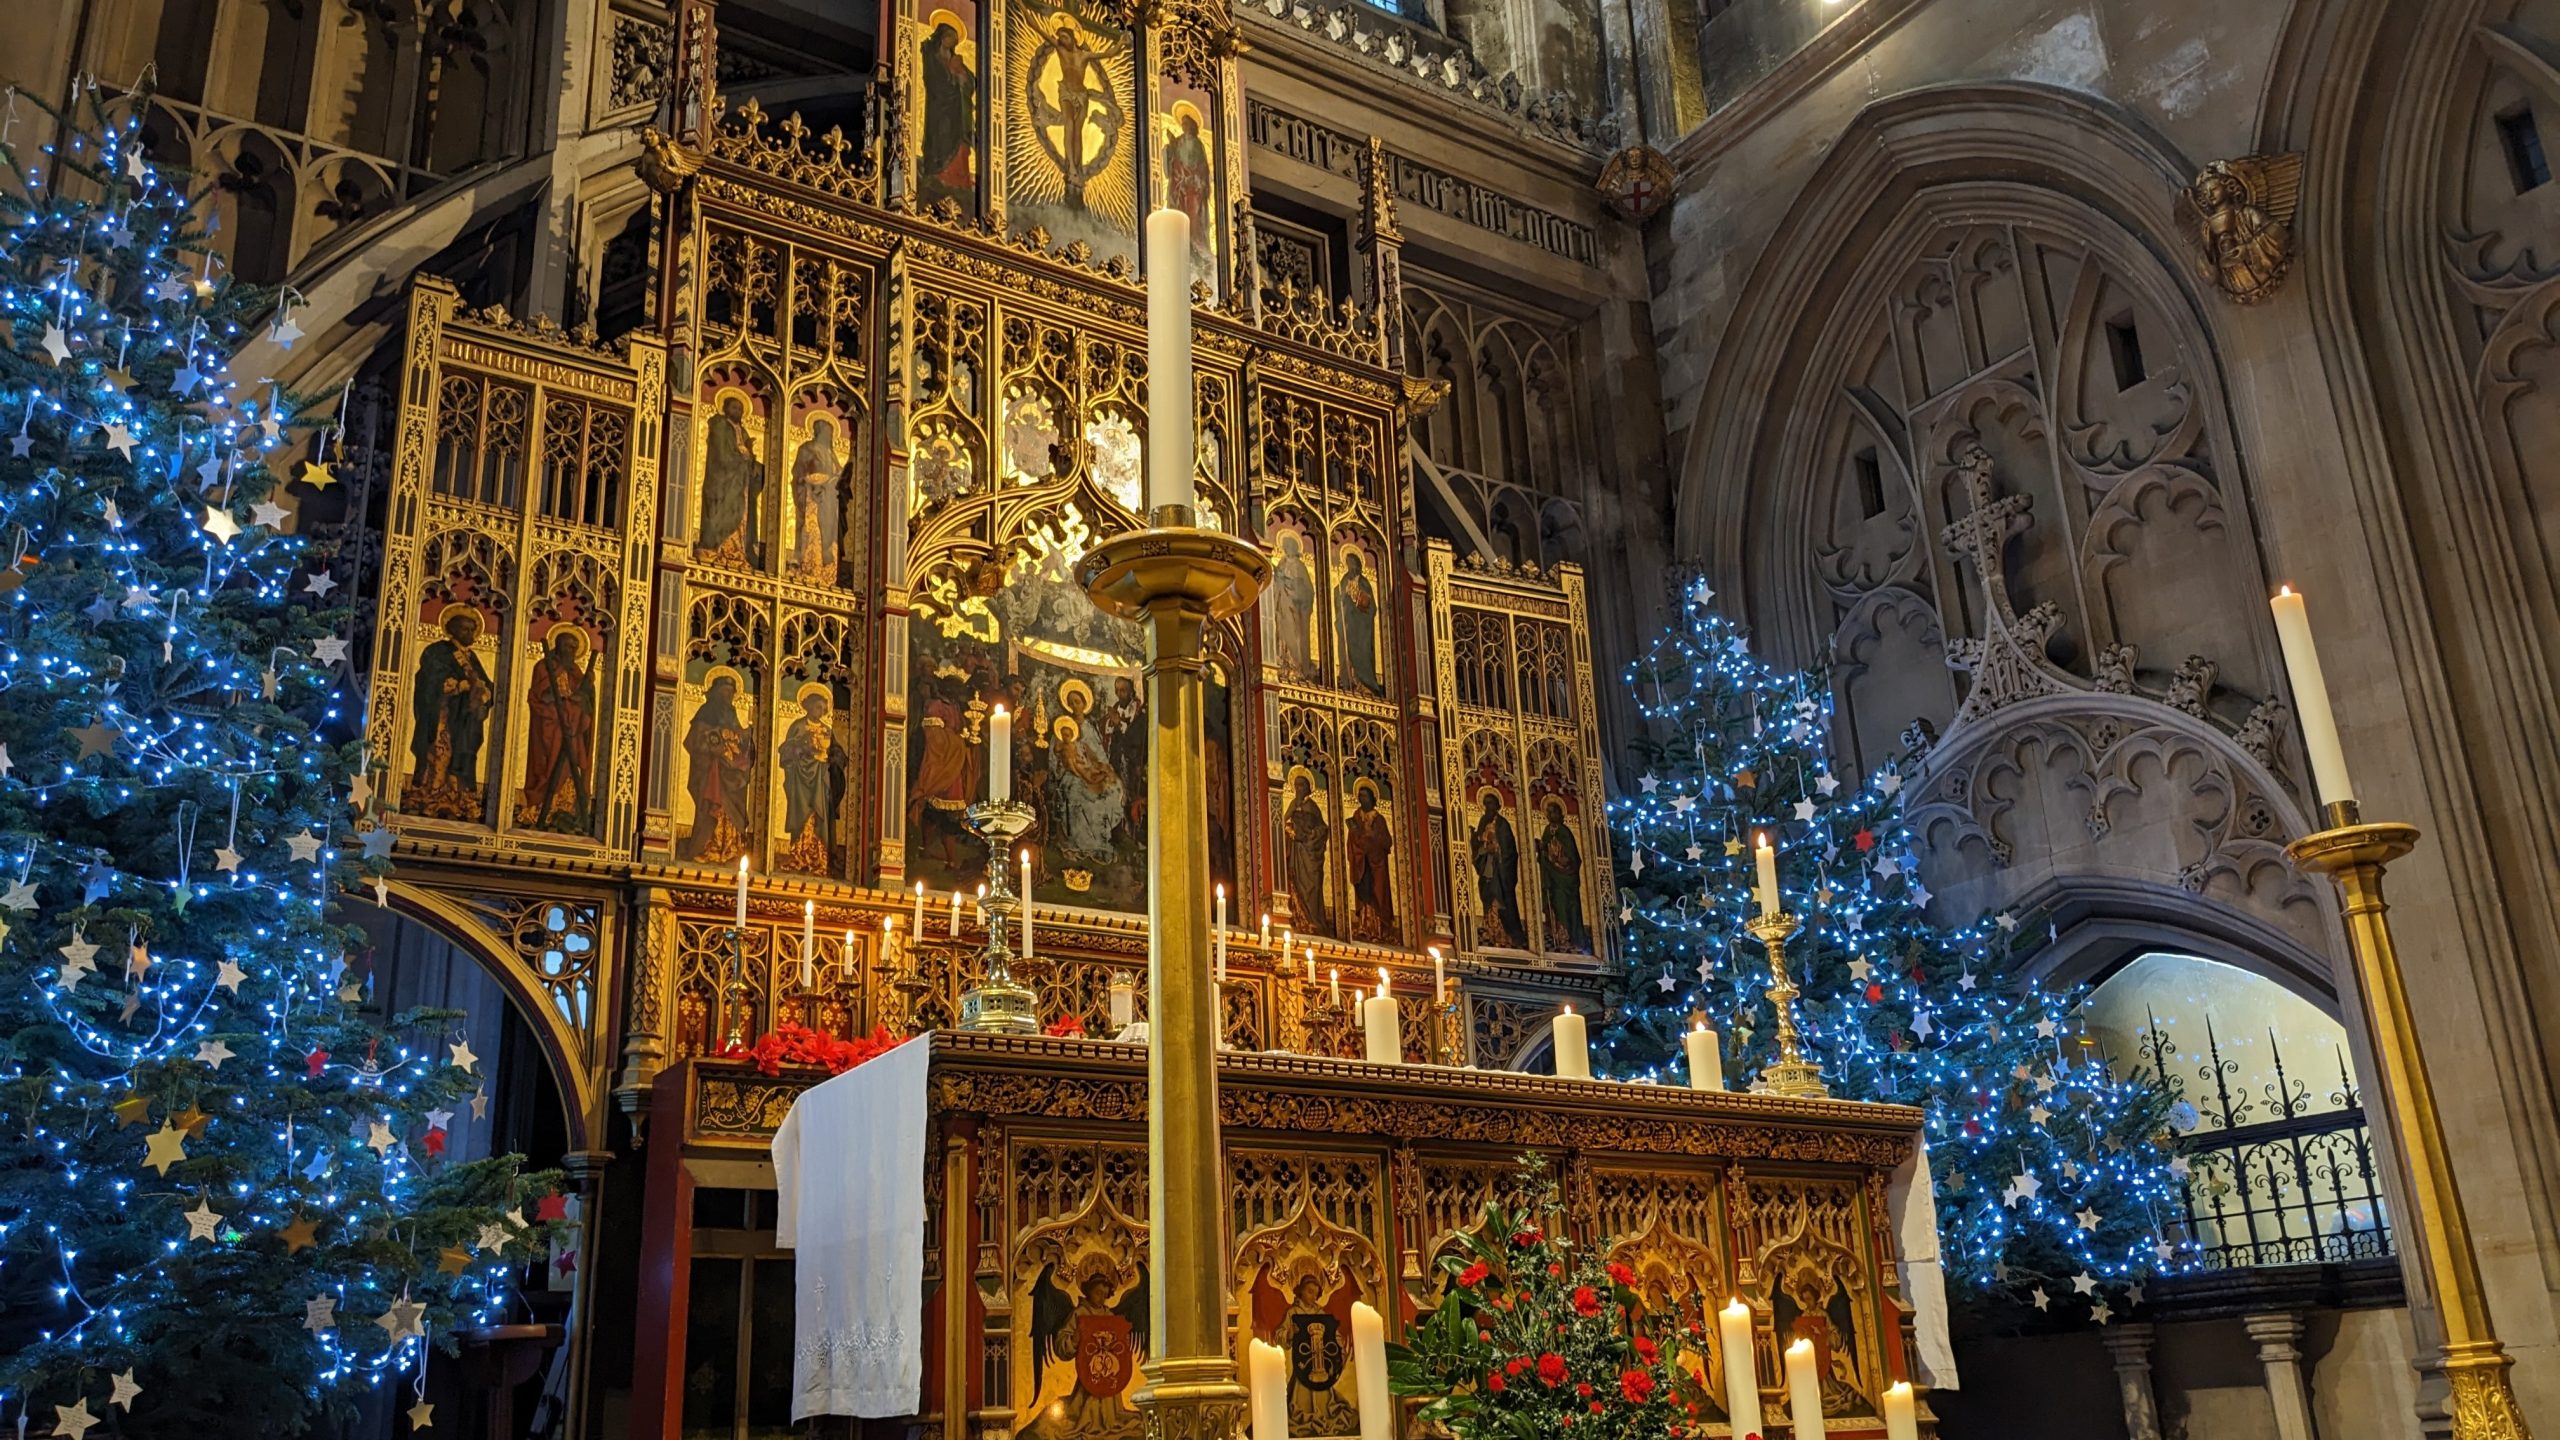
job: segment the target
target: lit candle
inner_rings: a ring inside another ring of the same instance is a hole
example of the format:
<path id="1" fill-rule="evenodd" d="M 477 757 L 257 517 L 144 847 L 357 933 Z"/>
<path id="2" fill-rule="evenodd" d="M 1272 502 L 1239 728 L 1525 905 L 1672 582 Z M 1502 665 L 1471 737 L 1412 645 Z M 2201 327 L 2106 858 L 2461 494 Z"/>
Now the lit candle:
<path id="1" fill-rule="evenodd" d="M 1251 1440 L 1288 1440 L 1288 1376 L 1285 1350 L 1256 1338 L 1248 1342 L 1248 1376 L 1251 1422 Z"/>
<path id="2" fill-rule="evenodd" d="M 1556 1075 L 1561 1078 L 1590 1079 L 1586 1018 L 1575 1013 L 1568 1003 L 1553 1021 L 1552 1040 Z"/>
<path id="3" fill-rule="evenodd" d="M 1919 1433 L 1916 1418 L 1916 1400 L 1912 1385 L 1906 1381 L 1899 1381 L 1888 1387 L 1883 1396 L 1883 1411 L 1887 1440 L 1918 1440 Z"/>
<path id="4" fill-rule="evenodd" d="M 1789 1398 L 1789 1414 L 1794 1440 L 1825 1440 L 1827 1432 L 1822 1412 L 1821 1384 L 1816 1369 L 1815 1347 L 1811 1338 L 1799 1338 L 1787 1347 L 1784 1358 Z"/>
<path id="5" fill-rule="evenodd" d="M 1108 987 L 1108 1011 L 1112 1028 L 1112 1033 L 1116 1036 L 1130 1025 L 1134 1018 L 1134 985 L 1125 975 L 1115 975 Z"/>
<path id="6" fill-rule="evenodd" d="M 994 707 L 989 719 L 989 751 L 990 797 L 997 802 L 1010 802 L 1012 789 L 1012 719 L 1006 706 L 1000 703 Z"/>
<path id="7" fill-rule="evenodd" d="M 1263 912 L 1260 917 L 1259 948 L 1268 951 L 1270 947 L 1270 916 L 1267 912 Z M 1285 945 L 1283 956 L 1285 960 Z"/>
<path id="8" fill-rule="evenodd" d="M 1427 947 L 1433 965 L 1434 979 L 1434 1003 L 1445 1005 L 1447 1001 L 1447 990 L 1445 970 L 1445 958 L 1437 946 Z"/>
<path id="9" fill-rule="evenodd" d="M 1303 949 L 1307 983 L 1314 983 L 1316 976 L 1316 961 L 1313 950 L 1311 941 Z"/>
<path id="10" fill-rule="evenodd" d="M 851 928 L 844 931 L 840 960 L 843 973 L 847 976 L 854 974 L 855 934 Z M 884 936 L 894 928 L 894 917 L 889 917 L 884 920 Z"/>
<path id="11" fill-rule="evenodd" d="M 2323 804 L 2351 803 L 2354 795 L 2321 665 L 2307 617 L 2303 597 L 2285 586 L 2270 602 L 2318 796 Z"/>
<path id="12" fill-rule="evenodd" d="M 804 915 L 801 939 L 801 982 L 804 990 L 814 987 L 814 900 L 804 901 Z"/>
<path id="13" fill-rule="evenodd" d="M 1228 907 L 1226 887 L 1222 883 L 1215 885 L 1215 911 L 1213 928 L 1215 952 L 1215 972 L 1217 983 L 1223 985 L 1227 979 L 1228 939 L 1227 935 Z"/>
<path id="14" fill-rule="evenodd" d="M 1776 867 L 1776 852 L 1766 832 L 1759 832 L 1756 838 L 1757 888 L 1759 914 L 1764 915 L 1780 914 L 1780 903 Z"/>
<path id="15" fill-rule="evenodd" d="M 1330 1002 L 1335 1008 L 1340 1009 L 1341 999 L 1339 968 L 1329 969 L 1329 988 Z M 1310 945 L 1309 950 L 1310 963 L 1312 967 L 1312 949 Z"/>
<path id="16" fill-rule="evenodd" d="M 1365 1058 L 1371 1064 L 1400 1064 L 1402 1060 L 1400 1024 L 1396 1001 L 1390 991 L 1387 972 L 1380 969 L 1381 983 L 1378 993 L 1362 1003 L 1360 1013 L 1364 1034 Z"/>
<path id="17" fill-rule="evenodd" d="M 910 929 L 910 934 L 920 941 L 925 929 L 924 911 L 926 891 L 925 883 L 920 880 L 915 884 Z"/>
<path id="18" fill-rule="evenodd" d="M 1736 1437 L 1764 1431 L 1753 1337 L 1753 1319 L 1751 1309 L 1736 1297 L 1717 1314 L 1728 1411 Z"/>
<path id="19" fill-rule="evenodd" d="M 1692 1090 L 1721 1090 L 1725 1088 L 1721 1062 L 1718 1033 L 1701 1020 L 1683 1039 Z"/>
<path id="20" fill-rule="evenodd" d="M 1170 207 L 1151 212 L 1146 221 L 1146 262 L 1148 273 L 1148 475 L 1144 499 L 1148 508 L 1194 505 L 1193 383 L 1190 221 L 1187 213 Z"/>
<path id="21" fill-rule="evenodd" d="M 1020 865 L 1022 877 L 1020 897 L 1020 915 L 1022 935 L 1022 957 L 1027 960 L 1034 957 L 1032 887 L 1033 873 L 1032 853 L 1026 848 L 1020 852 Z"/>
<path id="22" fill-rule="evenodd" d="M 734 925 L 738 929 L 744 929 L 747 913 L 747 894 L 750 864 L 749 858 L 743 854 L 739 857 L 736 887 Z"/>
<path id="23" fill-rule="evenodd" d="M 1358 1396 L 1360 1440 L 1392 1440 L 1392 1403 L 1387 1384 L 1381 1382 L 1387 1374 L 1383 1323 L 1379 1313 L 1365 1302 L 1355 1300 L 1350 1307 L 1354 1367 Z"/>
<path id="24" fill-rule="evenodd" d="M 960 913 L 962 898 L 962 892 L 955 888 L 951 893 L 947 932 L 948 938 L 956 939 L 959 935 Z"/>

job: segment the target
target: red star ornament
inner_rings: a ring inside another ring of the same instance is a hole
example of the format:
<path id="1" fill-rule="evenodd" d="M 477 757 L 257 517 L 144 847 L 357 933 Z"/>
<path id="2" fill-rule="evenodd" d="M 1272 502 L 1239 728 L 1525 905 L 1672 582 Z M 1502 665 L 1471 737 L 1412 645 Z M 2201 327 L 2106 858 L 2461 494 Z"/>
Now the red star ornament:
<path id="1" fill-rule="evenodd" d="M 558 1274 L 565 1276 L 573 1272 L 576 1267 L 576 1255 L 574 1251 L 563 1250 L 553 1262 L 553 1267 Z"/>
<path id="2" fill-rule="evenodd" d="M 1877 843 L 1875 833 L 1869 828 L 1860 828 L 1853 837 L 1856 848 L 1862 853 L 1872 851 Z"/>
<path id="3" fill-rule="evenodd" d="M 308 1076 L 315 1079 L 321 1075 L 330 1058 L 330 1053 L 324 1049 L 315 1049 L 306 1056 L 306 1068 Z"/>
<path id="4" fill-rule="evenodd" d="M 429 1157 L 440 1157 L 445 1151 L 448 1135 L 447 1129 L 437 1126 L 426 1131 L 422 1140 L 423 1148 Z"/>
<path id="5" fill-rule="evenodd" d="M 537 1223 L 565 1221 L 567 1212 L 567 1198 L 559 1192 L 555 1191 L 546 1194 L 537 1202 L 534 1218 Z"/>

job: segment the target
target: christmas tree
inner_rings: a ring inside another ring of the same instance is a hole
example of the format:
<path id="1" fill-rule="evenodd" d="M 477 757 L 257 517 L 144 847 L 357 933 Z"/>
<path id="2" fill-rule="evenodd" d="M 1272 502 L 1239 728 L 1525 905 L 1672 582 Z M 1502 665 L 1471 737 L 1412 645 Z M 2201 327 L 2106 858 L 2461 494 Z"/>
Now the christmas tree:
<path id="1" fill-rule="evenodd" d="M 275 387 L 231 374 L 226 363 L 266 298 L 222 282 L 196 219 L 204 203 L 142 154 L 142 98 L 87 91 L 39 156 L 0 151 L 0 439 L 0 1071 L 0 1412 L 24 1434 L 278 1435 L 298 1432 L 338 1401 L 422 1364 L 428 1337 L 501 1306 L 511 1271 L 563 1204 L 510 1158 L 448 1164 L 442 1156 L 452 1114 L 485 1101 L 484 1076 L 448 1011 L 373 1015 L 344 963 L 356 933 L 332 919 L 336 889 L 388 870 L 389 832 L 349 828 L 365 797 L 348 689 L 348 609 L 331 552 L 295 536 L 267 461 L 310 438 Z"/>
<path id="2" fill-rule="evenodd" d="M 1804 924 L 1786 947 L 1804 1045 L 1836 1097 L 1910 1104 L 1924 1110 L 1946 1269 L 1972 1295 L 2007 1294 L 2045 1309 L 2075 1306 L 2103 1321 L 2137 1295 L 2145 1274 L 2178 1265 L 2177 1205 L 2185 1166 L 2159 1144 L 2169 1099 L 2148 1077 L 2113 1075 L 2078 1018 L 2082 995 L 2043 990 L 2022 969 L 2047 934 L 2039 918 L 2004 912 L 1949 930 L 1931 922 L 1913 841 L 1902 821 L 1903 772 L 1890 765 L 1865 778 L 1835 772 L 1828 691 L 1812 677 L 1764 665 L 1701 584 L 1687 597 L 1684 625 L 1658 638 L 1628 673 L 1651 732 L 1633 759 L 1634 791 L 1610 807 L 1619 847 L 1628 993 L 1603 1049 L 1618 1076 L 1685 1083 L 1680 1035 L 1700 1018 L 1722 1032 L 1725 1063 L 1738 1089 L 1777 1054 L 1767 947 L 1745 927 L 1755 913 L 1755 839 L 1764 833 L 1776 848 L 1783 906 Z"/>

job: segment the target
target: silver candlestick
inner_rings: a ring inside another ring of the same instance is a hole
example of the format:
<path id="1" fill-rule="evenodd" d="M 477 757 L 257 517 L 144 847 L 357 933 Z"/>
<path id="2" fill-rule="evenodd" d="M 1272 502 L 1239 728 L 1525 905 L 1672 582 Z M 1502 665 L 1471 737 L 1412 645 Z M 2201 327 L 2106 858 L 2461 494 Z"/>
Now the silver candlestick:
<path id="1" fill-rule="evenodd" d="M 1014 977 L 1009 931 L 1023 900 L 1012 890 L 1009 877 L 1015 841 L 1030 829 L 1037 816 L 1026 802 L 980 801 L 963 812 L 968 827 L 988 844 L 988 882 L 984 902 L 987 934 L 984 975 L 979 984 L 960 995 L 959 1028 L 994 1033 L 1035 1034 L 1041 1032 L 1037 994 Z"/>

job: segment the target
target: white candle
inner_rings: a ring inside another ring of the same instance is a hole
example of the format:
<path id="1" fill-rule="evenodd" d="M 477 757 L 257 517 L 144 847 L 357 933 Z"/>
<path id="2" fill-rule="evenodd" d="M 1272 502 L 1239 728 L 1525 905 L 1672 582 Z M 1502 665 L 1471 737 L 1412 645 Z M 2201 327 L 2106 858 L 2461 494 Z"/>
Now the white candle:
<path id="1" fill-rule="evenodd" d="M 1228 907 L 1226 887 L 1221 883 L 1215 886 L 1215 909 L 1213 930 L 1215 953 L 1215 974 L 1217 982 L 1222 985 L 1227 981 L 1228 929 Z"/>
<path id="2" fill-rule="evenodd" d="M 2318 796 L 2324 805 L 2353 801 L 2353 789 L 2340 741 L 2328 691 L 2301 595 L 2284 586 L 2270 602 Z"/>
<path id="3" fill-rule="evenodd" d="M 804 915 L 801 939 L 801 982 L 804 990 L 814 987 L 814 900 L 804 901 Z"/>
<path id="4" fill-rule="evenodd" d="M 1020 918 L 1022 934 L 1022 956 L 1025 960 L 1034 958 L 1032 885 L 1033 877 L 1033 862 L 1031 852 L 1026 848 L 1020 852 L 1020 865 L 1022 877 L 1020 897 Z"/>
<path id="5" fill-rule="evenodd" d="M 1166 208 L 1152 212 L 1145 221 L 1149 311 L 1147 481 L 1144 500 L 1149 509 L 1171 505 L 1190 507 L 1195 503 L 1194 480 L 1192 314 L 1189 216 L 1178 209 Z"/>
<path id="6" fill-rule="evenodd" d="M 1392 1402 L 1387 1385 L 1384 1331 L 1380 1314 L 1365 1302 L 1353 1301 L 1350 1310 L 1354 1357 L 1354 1382 L 1357 1388 L 1361 1440 L 1392 1440 Z"/>
<path id="7" fill-rule="evenodd" d="M 948 938 L 958 938 L 959 932 L 962 892 L 955 888 L 951 893 L 947 930 Z"/>
<path id="8" fill-rule="evenodd" d="M 1734 1436 L 1742 1436 L 1763 1431 L 1759 1384 L 1753 1345 L 1753 1321 L 1751 1309 L 1737 1297 L 1717 1314 L 1727 1403 Z"/>
<path id="9" fill-rule="evenodd" d="M 1692 1090 L 1721 1090 L 1725 1089 L 1722 1069 L 1718 1033 L 1702 1021 L 1683 1037 Z"/>
<path id="10" fill-rule="evenodd" d="M 1433 965 L 1434 979 L 1434 1004 L 1446 1005 L 1447 1001 L 1447 986 L 1445 970 L 1445 958 L 1437 946 L 1427 947 Z"/>
<path id="11" fill-rule="evenodd" d="M 1827 1432 L 1822 1413 L 1821 1387 L 1816 1368 L 1815 1346 L 1811 1338 L 1799 1338 L 1787 1347 L 1784 1358 L 1789 1398 L 1789 1414 L 1794 1440 L 1825 1440 Z"/>
<path id="12" fill-rule="evenodd" d="M 1108 1008 L 1113 1035 L 1117 1035 L 1133 1022 L 1134 1016 L 1134 987 L 1126 977 L 1115 977 L 1108 986 Z"/>
<path id="13" fill-rule="evenodd" d="M 1362 1003 L 1361 1010 L 1366 1061 L 1375 1064 L 1400 1064 L 1402 1060 L 1400 1021 L 1396 1000 L 1382 985 L 1380 992 Z"/>
<path id="14" fill-rule="evenodd" d="M 1000 703 L 994 707 L 989 719 L 989 750 L 990 796 L 996 802 L 1010 802 L 1012 794 L 1012 718 L 1006 706 Z"/>
<path id="15" fill-rule="evenodd" d="M 840 959 L 843 975 L 850 976 L 854 973 L 855 933 L 851 928 L 844 932 Z M 884 937 L 894 926 L 894 917 L 888 917 L 884 922 Z"/>
<path id="16" fill-rule="evenodd" d="M 1248 1341 L 1248 1380 L 1251 1422 L 1251 1440 L 1288 1440 L 1288 1377 L 1285 1350 L 1256 1339 Z"/>
<path id="17" fill-rule="evenodd" d="M 1303 948 L 1306 971 L 1306 978 L 1309 984 L 1314 983 L 1316 976 L 1316 961 L 1311 942 Z"/>
<path id="18" fill-rule="evenodd" d="M 1760 832 L 1756 838 L 1757 891 L 1759 912 L 1763 916 L 1781 913 L 1776 867 L 1776 852 L 1766 832 Z"/>
<path id="19" fill-rule="evenodd" d="M 1568 1004 L 1553 1021 L 1553 1044 L 1556 1075 L 1561 1078 L 1590 1079 L 1586 1018 L 1575 1013 Z"/>
<path id="20" fill-rule="evenodd" d="M 1268 951 L 1270 947 L 1270 916 L 1267 912 L 1263 912 L 1260 917 L 1259 948 Z M 1285 946 L 1282 958 L 1285 960 Z"/>
<path id="21" fill-rule="evenodd" d="M 919 880 L 915 885 L 910 930 L 911 935 L 920 941 L 925 929 L 924 911 L 926 890 L 925 882 Z"/>
<path id="22" fill-rule="evenodd" d="M 734 927 L 743 929 L 746 923 L 747 907 L 747 896 L 750 862 L 746 855 L 740 855 L 738 863 L 735 902 Z"/>
<path id="23" fill-rule="evenodd" d="M 1341 997 L 1339 967 L 1328 970 L 1330 1002 L 1337 1010 L 1341 1007 Z M 1311 946 L 1308 951 L 1310 967 L 1313 963 Z"/>
<path id="24" fill-rule="evenodd" d="M 1901 1380 L 1888 1387 L 1884 1394 L 1883 1409 L 1887 1440 L 1918 1440 L 1919 1433 L 1916 1420 L 1916 1401 L 1912 1384 Z"/>

